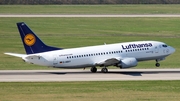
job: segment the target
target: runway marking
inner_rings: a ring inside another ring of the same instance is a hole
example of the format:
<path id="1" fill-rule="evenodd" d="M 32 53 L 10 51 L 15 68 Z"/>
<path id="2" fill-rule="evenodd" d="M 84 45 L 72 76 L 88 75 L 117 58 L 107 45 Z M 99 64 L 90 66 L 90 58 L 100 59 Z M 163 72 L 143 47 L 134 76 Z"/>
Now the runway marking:
<path id="1" fill-rule="evenodd" d="M 116 69 L 109 69 L 109 73 L 101 73 L 100 70 L 97 70 L 100 72 L 95 73 L 91 73 L 87 68 L 87 70 L 75 69 L 76 70 L 72 69 L 67 70 L 63 69 L 61 70 L 1 70 L 0 73 L 0 82 L 53 82 L 51 81 L 55 82 L 74 81 L 118 81 L 137 80 L 180 80 L 180 69 L 122 69 L 124 70 Z"/>
<path id="2" fill-rule="evenodd" d="M 180 17 L 180 15 L 178 14 L 142 14 L 132 15 L 128 14 L 130 15 L 126 14 L 128 15 L 124 14 L 126 15 L 122 14 L 124 15 L 119 14 L 115 15 L 117 14 L 113 15 L 102 15 L 104 14 L 100 15 L 95 15 L 91 14 L 83 15 L 69 15 L 71 14 L 67 15 L 55 14 L 50 15 L 50 14 L 45 15 L 47 14 L 0 14 L 0 17 L 63 17 L 61 18 L 66 17 L 64 18 L 73 17 L 131 17 L 129 18 L 134 17 Z"/>

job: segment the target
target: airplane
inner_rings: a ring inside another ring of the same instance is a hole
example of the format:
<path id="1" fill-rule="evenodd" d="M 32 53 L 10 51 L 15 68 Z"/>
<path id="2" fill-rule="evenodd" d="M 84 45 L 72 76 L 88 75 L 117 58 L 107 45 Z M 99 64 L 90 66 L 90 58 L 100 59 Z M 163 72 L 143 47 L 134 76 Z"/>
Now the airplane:
<path id="1" fill-rule="evenodd" d="M 119 69 L 124 69 L 133 67 L 137 66 L 140 61 L 154 60 L 156 61 L 155 66 L 159 68 L 160 65 L 159 61 L 163 60 L 168 56 L 175 52 L 174 48 L 162 42 L 156 41 L 141 41 L 127 42 L 111 44 L 107 44 L 94 46 L 89 46 L 76 48 L 72 48 L 66 49 L 49 46 L 43 43 L 35 33 L 23 22 L 18 22 L 17 25 L 20 34 L 26 53 L 27 54 L 9 53 L 3 53 L 5 54 L 13 56 L 22 58 L 25 62 L 38 65 L 50 67 L 61 68 L 71 69 L 74 68 L 82 68 L 91 67 L 90 71 L 93 73 L 97 72 L 97 68 L 95 67 L 99 66 L 102 67 L 101 72 L 103 73 L 107 73 L 108 71 L 107 67 L 110 66 L 115 66 L 121 68 Z"/>

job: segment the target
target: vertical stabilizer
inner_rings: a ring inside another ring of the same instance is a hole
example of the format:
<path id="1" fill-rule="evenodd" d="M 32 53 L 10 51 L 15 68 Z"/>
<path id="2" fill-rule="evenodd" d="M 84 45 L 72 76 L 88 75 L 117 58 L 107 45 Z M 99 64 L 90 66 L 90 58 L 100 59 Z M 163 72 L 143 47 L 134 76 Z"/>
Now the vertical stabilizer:
<path id="1" fill-rule="evenodd" d="M 58 48 L 45 45 L 36 35 L 24 22 L 19 22 L 21 23 L 17 23 L 17 26 L 22 40 L 25 50 L 27 54 L 32 54 L 44 52 L 56 50 L 60 50 L 63 48 Z"/>

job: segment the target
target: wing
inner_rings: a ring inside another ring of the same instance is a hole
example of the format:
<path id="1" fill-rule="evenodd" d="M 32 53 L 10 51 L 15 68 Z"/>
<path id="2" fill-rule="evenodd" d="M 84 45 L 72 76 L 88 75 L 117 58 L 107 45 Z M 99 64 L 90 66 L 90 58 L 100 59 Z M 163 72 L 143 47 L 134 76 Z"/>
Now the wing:
<path id="1" fill-rule="evenodd" d="M 14 53 L 4 53 L 4 54 L 13 56 L 22 58 L 22 57 L 26 56 L 26 54 L 22 54 Z"/>
<path id="2" fill-rule="evenodd" d="M 95 65 L 100 66 L 109 66 L 114 65 L 120 62 L 120 57 L 116 57 L 118 58 L 112 58 L 104 60 L 95 64 Z"/>

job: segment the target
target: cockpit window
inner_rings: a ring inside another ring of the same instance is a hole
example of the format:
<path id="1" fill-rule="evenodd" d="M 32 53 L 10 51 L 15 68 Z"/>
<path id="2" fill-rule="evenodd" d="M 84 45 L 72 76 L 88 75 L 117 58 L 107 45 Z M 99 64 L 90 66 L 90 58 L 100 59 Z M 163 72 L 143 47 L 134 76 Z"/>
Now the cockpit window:
<path id="1" fill-rule="evenodd" d="M 164 45 L 161 46 L 163 47 L 168 47 L 168 46 L 164 44 Z"/>

